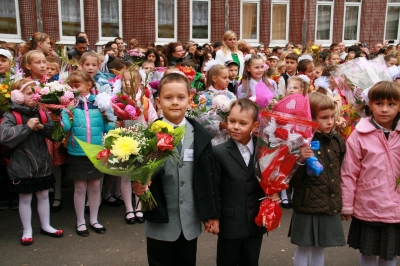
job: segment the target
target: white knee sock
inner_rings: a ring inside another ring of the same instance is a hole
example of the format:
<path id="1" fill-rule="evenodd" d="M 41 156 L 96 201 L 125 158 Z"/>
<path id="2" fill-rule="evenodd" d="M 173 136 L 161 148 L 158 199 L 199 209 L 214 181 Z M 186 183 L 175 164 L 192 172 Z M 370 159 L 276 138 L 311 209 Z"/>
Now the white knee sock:
<path id="1" fill-rule="evenodd" d="M 311 247 L 312 251 L 311 249 L 310 265 L 315 266 L 323 266 L 324 264 L 324 248 L 320 247 Z"/>
<path id="2" fill-rule="evenodd" d="M 287 195 L 286 190 L 282 190 L 281 193 L 281 200 L 283 201 L 284 200 L 288 200 L 288 199 Z M 289 202 L 285 202 L 283 203 L 287 203 Z"/>
<path id="3" fill-rule="evenodd" d="M 131 183 L 129 179 L 124 177 L 121 177 L 121 190 L 125 206 L 126 210 L 126 213 L 129 212 L 133 212 L 132 199 L 132 188 Z M 133 218 L 134 216 L 135 215 L 131 213 L 125 216 L 127 217 L 125 218 Z"/>
<path id="4" fill-rule="evenodd" d="M 47 190 L 41 190 L 43 191 L 36 192 L 36 195 L 38 203 L 37 204 L 37 208 L 41 224 L 41 228 L 46 231 L 50 233 L 53 233 L 57 231 L 57 230 L 50 226 L 50 217 L 49 196 L 49 191 Z"/>
<path id="5" fill-rule="evenodd" d="M 360 254 L 360 266 L 377 266 L 377 257 L 374 255 L 366 256 L 361 253 Z"/>
<path id="6" fill-rule="evenodd" d="M 102 198 L 111 202 L 115 201 L 115 199 L 108 197 L 112 196 L 111 193 L 112 188 L 116 179 L 116 176 L 109 175 L 105 175 L 104 178 L 104 183 L 102 193 Z M 90 206 L 90 203 L 89 204 Z"/>
<path id="7" fill-rule="evenodd" d="M 394 260 L 385 261 L 384 259 L 380 258 L 378 260 L 378 265 L 381 266 L 396 266 L 397 262 L 397 258 L 396 256 L 392 259 Z"/>
<path id="8" fill-rule="evenodd" d="M 32 229 L 31 220 L 32 212 L 31 208 L 32 194 L 19 194 L 19 211 L 20 217 L 23 227 L 23 234 L 22 238 L 32 238 Z"/>
<path id="9" fill-rule="evenodd" d="M 85 224 L 84 210 L 85 206 L 85 201 L 87 186 L 87 180 L 75 180 L 74 183 L 74 188 L 75 186 L 74 193 L 74 205 L 77 218 L 77 226 L 81 226 L 79 225 Z M 79 230 L 84 230 L 87 228 L 84 226 L 79 227 Z"/>
<path id="10" fill-rule="evenodd" d="M 61 200 L 61 181 L 62 177 L 61 166 L 53 166 L 52 169 L 53 174 L 55 178 L 56 183 L 54 185 L 54 199 L 58 199 Z M 59 206 L 61 202 L 57 200 L 55 200 L 52 205 L 53 206 Z"/>
<path id="11" fill-rule="evenodd" d="M 90 212 L 90 224 L 97 228 L 101 228 L 103 226 L 100 224 L 98 224 L 98 213 L 100 201 L 99 202 L 100 196 L 100 179 L 91 179 L 87 181 L 88 183 L 87 191 L 88 195 L 89 204 Z"/>

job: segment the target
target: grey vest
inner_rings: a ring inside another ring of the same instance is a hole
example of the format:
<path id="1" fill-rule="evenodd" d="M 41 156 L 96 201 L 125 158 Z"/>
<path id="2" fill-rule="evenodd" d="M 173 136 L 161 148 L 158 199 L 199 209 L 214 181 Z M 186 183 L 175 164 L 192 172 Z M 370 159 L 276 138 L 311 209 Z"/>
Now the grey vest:
<path id="1" fill-rule="evenodd" d="M 162 178 L 167 205 L 169 219 L 169 223 L 153 223 L 146 221 L 145 232 L 146 236 L 157 240 L 168 241 L 176 241 L 182 232 L 186 240 L 191 240 L 199 236 L 203 230 L 195 202 L 193 188 L 193 173 L 194 169 L 193 162 L 183 162 L 185 149 L 193 149 L 194 132 L 193 126 L 187 122 L 186 125 L 186 130 L 180 155 L 180 159 L 171 156 L 166 159 L 164 168 L 165 172 Z"/>

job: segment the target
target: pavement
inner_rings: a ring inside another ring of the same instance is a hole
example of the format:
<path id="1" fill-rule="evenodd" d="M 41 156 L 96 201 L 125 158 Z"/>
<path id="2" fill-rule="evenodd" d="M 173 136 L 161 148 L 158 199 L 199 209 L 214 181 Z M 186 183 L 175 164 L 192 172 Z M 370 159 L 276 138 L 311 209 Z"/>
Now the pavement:
<path id="1" fill-rule="evenodd" d="M 64 230 L 64 237 L 59 239 L 39 234 L 40 224 L 36 208 L 36 201 L 32 201 L 32 222 L 34 243 L 30 246 L 25 247 L 20 244 L 22 229 L 18 211 L 9 209 L 0 212 L 0 250 L 2 250 L 0 258 L 0 266 L 37 266 L 54 266 L 125 265 L 147 265 L 146 244 L 146 238 L 144 234 L 144 224 L 127 225 L 124 218 L 125 210 L 123 206 L 119 207 L 103 206 L 99 214 L 99 222 L 106 227 L 107 233 L 103 235 L 97 234 L 89 228 L 90 236 L 85 238 L 78 236 L 75 230 L 76 218 L 73 206 L 73 187 L 70 183 L 69 189 L 63 189 L 63 199 L 62 208 L 59 212 L 51 214 L 51 225 L 56 228 Z M 283 215 L 280 228 L 264 236 L 260 256 L 259 265 L 293 265 L 293 258 L 296 246 L 291 244 L 287 236 L 292 210 L 283 209 Z M 327 248 L 325 252 L 325 266 L 336 266 L 358 265 L 359 257 L 359 251 L 346 247 Z M 198 240 L 197 264 L 202 266 L 215 265 L 217 236 L 203 232 Z M 351 222 L 343 222 L 346 237 Z M 86 215 L 87 224 L 90 218 Z"/>

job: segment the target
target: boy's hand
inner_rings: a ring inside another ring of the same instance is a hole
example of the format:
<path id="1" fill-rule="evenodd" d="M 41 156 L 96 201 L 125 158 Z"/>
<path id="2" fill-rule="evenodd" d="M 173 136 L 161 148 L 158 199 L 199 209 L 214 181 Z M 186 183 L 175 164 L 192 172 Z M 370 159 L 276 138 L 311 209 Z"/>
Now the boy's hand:
<path id="1" fill-rule="evenodd" d="M 205 232 L 213 233 L 215 235 L 219 233 L 219 220 L 217 219 L 210 219 L 204 222 Z"/>
<path id="2" fill-rule="evenodd" d="M 32 129 L 30 130 L 37 131 L 37 125 L 41 124 L 40 123 L 38 118 L 30 118 L 28 122 L 27 121 L 27 125 Z"/>
<path id="3" fill-rule="evenodd" d="M 306 159 L 314 156 L 314 152 L 313 151 L 310 147 L 306 146 L 308 147 L 304 147 L 300 149 L 300 157 L 299 159 L 301 163 L 305 163 L 304 162 Z"/>
<path id="4" fill-rule="evenodd" d="M 271 199 L 272 201 L 277 203 L 280 204 L 282 202 L 280 198 L 278 193 L 274 193 L 276 194 L 268 195 L 267 194 L 267 198 Z"/>
<path id="5" fill-rule="evenodd" d="M 53 122 L 57 122 L 60 121 L 60 117 L 52 112 L 50 112 L 50 115 L 49 113 L 51 119 Z"/>
<path id="6" fill-rule="evenodd" d="M 227 122 L 220 122 L 220 129 L 222 130 L 223 129 L 227 129 Z"/>
<path id="7" fill-rule="evenodd" d="M 149 185 L 150 186 L 151 184 L 151 180 L 148 185 L 143 185 L 139 182 L 138 181 L 134 181 L 132 184 L 132 188 L 135 194 L 135 195 L 140 196 L 142 196 L 147 190 Z"/>
<path id="8" fill-rule="evenodd" d="M 351 215 L 347 214 L 341 214 L 341 220 L 346 220 L 346 221 L 350 219 L 351 219 Z"/>

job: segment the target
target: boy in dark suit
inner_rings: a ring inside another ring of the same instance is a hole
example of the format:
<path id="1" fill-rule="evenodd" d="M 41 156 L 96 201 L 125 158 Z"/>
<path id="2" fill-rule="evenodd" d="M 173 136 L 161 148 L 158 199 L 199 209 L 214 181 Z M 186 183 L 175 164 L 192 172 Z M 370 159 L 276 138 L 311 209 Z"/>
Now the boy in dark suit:
<path id="1" fill-rule="evenodd" d="M 145 234 L 147 238 L 147 252 L 149 265 L 177 265 L 188 266 L 196 264 L 197 238 L 202 231 L 201 226 L 202 221 L 207 232 L 218 233 L 218 220 L 220 213 L 219 198 L 217 188 L 217 177 L 216 162 L 211 143 L 213 137 L 199 124 L 194 119 L 184 118 L 190 103 L 189 95 L 191 87 L 187 77 L 177 73 L 171 73 L 161 79 L 159 86 L 159 95 L 156 100 L 158 108 L 162 109 L 164 116 L 162 120 L 174 126 L 185 126 L 185 133 L 182 142 L 176 149 L 179 156 L 171 156 L 166 159 L 163 170 L 154 177 L 149 187 L 158 206 L 151 210 L 143 213 L 146 220 Z M 142 185 L 138 182 L 133 182 L 134 193 L 139 196 L 145 192 L 147 187 Z"/>
<path id="2" fill-rule="evenodd" d="M 217 248 L 217 265 L 244 265 L 248 266 L 257 265 L 259 257 L 263 234 L 266 233 L 265 227 L 260 228 L 255 224 L 254 219 L 258 213 L 259 209 L 259 199 L 265 196 L 254 173 L 254 154 L 256 143 L 251 134 L 253 130 L 257 130 L 258 124 L 257 119 L 258 111 L 254 103 L 247 99 L 241 99 L 232 103 L 227 126 L 228 131 L 231 138 L 227 142 L 214 147 L 214 151 L 218 161 L 219 178 L 218 183 L 219 194 L 221 199 L 221 217 L 219 223 L 219 232 Z M 275 201 L 280 201 L 278 194 L 275 194 L 269 197 Z"/>

